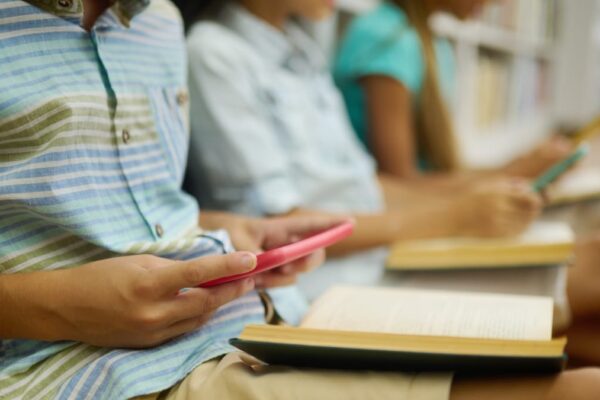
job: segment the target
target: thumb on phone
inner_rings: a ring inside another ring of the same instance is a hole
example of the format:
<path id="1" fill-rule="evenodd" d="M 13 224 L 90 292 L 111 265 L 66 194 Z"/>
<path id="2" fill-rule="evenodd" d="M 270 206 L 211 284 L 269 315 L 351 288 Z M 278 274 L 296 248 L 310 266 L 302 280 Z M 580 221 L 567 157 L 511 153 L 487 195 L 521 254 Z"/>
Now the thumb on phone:
<path id="1" fill-rule="evenodd" d="M 233 275 L 241 274 L 249 272 L 256 268 L 257 262 L 256 255 L 250 252 L 237 252 L 225 255 L 208 256 L 180 262 L 174 265 L 155 270 L 157 280 L 163 289 L 160 294 L 169 295 L 175 293 L 184 288 L 189 288 L 198 286 L 205 282 Z"/>

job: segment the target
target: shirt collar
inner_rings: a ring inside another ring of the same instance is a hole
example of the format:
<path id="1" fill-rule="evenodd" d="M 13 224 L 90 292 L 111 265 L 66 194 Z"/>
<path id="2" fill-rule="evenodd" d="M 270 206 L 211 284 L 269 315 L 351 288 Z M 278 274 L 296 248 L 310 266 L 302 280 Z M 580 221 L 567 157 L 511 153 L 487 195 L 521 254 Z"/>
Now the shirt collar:
<path id="1" fill-rule="evenodd" d="M 31 4 L 59 17 L 80 20 L 83 16 L 83 0 L 25 0 Z M 112 0 L 112 11 L 116 14 L 123 25 L 129 26 L 131 19 L 144 10 L 149 4 L 151 0 Z"/>
<path id="2" fill-rule="evenodd" d="M 230 4 L 224 11 L 222 18 L 223 23 L 244 38 L 264 57 L 284 66 L 288 66 L 299 59 L 304 63 L 314 69 L 326 68 L 326 60 L 321 50 L 307 34 L 296 24 L 291 22 L 286 25 L 283 31 L 278 30 L 253 15 L 242 6 L 235 4 Z"/>

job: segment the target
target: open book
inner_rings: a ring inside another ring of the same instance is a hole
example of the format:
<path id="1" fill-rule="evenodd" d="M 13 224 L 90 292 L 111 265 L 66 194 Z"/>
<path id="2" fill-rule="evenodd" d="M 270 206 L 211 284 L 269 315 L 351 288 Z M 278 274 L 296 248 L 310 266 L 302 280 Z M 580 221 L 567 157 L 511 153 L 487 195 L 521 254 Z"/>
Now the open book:
<path id="1" fill-rule="evenodd" d="M 553 266 L 566 263 L 573 254 L 574 246 L 574 234 L 568 225 L 562 223 L 536 222 L 523 234 L 517 238 L 497 239 L 477 239 L 457 238 L 399 242 L 392 246 L 387 262 L 387 268 L 395 270 L 421 270 L 470 269 L 537 266 Z"/>
<path id="2" fill-rule="evenodd" d="M 440 370 L 470 372 L 544 372 L 557 371 L 563 368 L 566 339 L 551 339 L 553 304 L 551 299 L 543 297 L 456 293 L 436 291 L 339 286 L 331 289 L 315 302 L 300 327 L 261 325 L 248 325 L 239 337 L 231 342 L 236 347 L 268 363 L 318 367 L 428 371 Z"/>

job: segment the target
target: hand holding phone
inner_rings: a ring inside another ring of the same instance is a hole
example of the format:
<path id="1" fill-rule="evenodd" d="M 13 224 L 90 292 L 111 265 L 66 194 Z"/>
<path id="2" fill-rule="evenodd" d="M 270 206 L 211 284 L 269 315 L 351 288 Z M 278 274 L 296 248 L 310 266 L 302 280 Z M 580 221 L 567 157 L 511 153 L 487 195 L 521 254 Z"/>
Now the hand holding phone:
<path id="1" fill-rule="evenodd" d="M 352 234 L 354 227 L 354 223 L 350 222 L 346 222 L 332 228 L 305 238 L 297 242 L 264 252 L 257 255 L 257 265 L 255 269 L 247 273 L 230 276 L 203 283 L 200 287 L 206 288 L 246 278 L 281 266 L 306 256 L 322 248 L 328 247 L 348 237 Z"/>

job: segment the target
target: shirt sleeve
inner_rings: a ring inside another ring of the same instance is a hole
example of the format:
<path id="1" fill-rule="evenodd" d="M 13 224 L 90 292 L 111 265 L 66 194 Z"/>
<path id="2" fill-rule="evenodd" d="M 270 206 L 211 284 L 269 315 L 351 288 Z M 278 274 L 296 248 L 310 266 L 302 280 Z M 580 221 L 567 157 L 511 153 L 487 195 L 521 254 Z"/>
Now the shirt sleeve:
<path id="1" fill-rule="evenodd" d="M 351 24 L 340 48 L 336 65 L 336 77 L 343 79 L 356 80 L 366 76 L 379 75 L 390 77 L 400 82 L 412 93 L 418 93 L 421 88 L 424 75 L 424 67 L 421 44 L 417 34 L 408 24 L 382 11 L 365 17 L 360 17 Z"/>
<path id="2" fill-rule="evenodd" d="M 229 43 L 226 30 L 214 28 L 192 32 L 188 45 L 190 61 L 190 79 L 192 138 L 190 166 L 201 165 L 219 206 L 232 210 L 253 214 L 278 214 L 287 212 L 300 205 L 300 196 L 295 187 L 290 172 L 291 168 L 260 98 L 244 55 L 249 49 L 241 48 L 237 52 L 233 37 Z"/>

